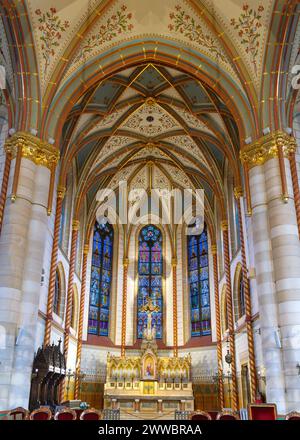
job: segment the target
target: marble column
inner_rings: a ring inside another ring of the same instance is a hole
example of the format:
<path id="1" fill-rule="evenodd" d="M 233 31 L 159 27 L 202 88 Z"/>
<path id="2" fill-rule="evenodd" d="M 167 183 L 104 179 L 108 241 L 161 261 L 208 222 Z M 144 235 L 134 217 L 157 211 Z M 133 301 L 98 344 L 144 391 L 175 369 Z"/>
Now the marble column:
<path id="1" fill-rule="evenodd" d="M 291 172 L 288 157 L 295 147 L 294 139 L 282 132 L 276 132 L 262 138 L 245 149 L 241 154 L 242 160 L 246 160 L 250 166 L 249 178 L 250 182 L 253 215 L 252 220 L 256 275 L 260 314 L 262 344 L 266 374 L 266 385 L 267 401 L 277 403 L 279 413 L 300 409 L 300 382 L 296 366 L 300 358 L 300 248 L 296 212 L 293 196 Z"/>
<path id="2" fill-rule="evenodd" d="M 8 196 L 6 201 L 0 243 L 0 333 L 0 338 L 4 344 L 0 352 L 0 409 L 6 409 L 18 406 L 28 407 L 31 377 L 31 370 L 34 353 L 38 314 L 43 255 L 45 248 L 45 238 L 47 223 L 47 207 L 50 177 L 50 170 L 58 161 L 59 153 L 54 147 L 27 133 L 18 132 L 6 141 L 6 152 L 11 154 L 12 160 L 10 178 L 8 186 Z"/>

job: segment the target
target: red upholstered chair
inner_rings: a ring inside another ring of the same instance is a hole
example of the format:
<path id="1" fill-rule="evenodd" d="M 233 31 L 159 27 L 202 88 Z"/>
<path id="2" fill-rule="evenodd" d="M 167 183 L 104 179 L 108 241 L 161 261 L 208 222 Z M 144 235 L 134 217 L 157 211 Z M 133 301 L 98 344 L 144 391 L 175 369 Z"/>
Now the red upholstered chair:
<path id="1" fill-rule="evenodd" d="M 212 419 L 209 413 L 206 413 L 208 412 L 198 410 L 198 411 L 191 412 L 190 417 L 189 415 L 189 420 L 210 420 Z"/>
<path id="2" fill-rule="evenodd" d="M 267 404 L 263 403 L 265 404 L 249 404 L 248 407 L 248 414 L 249 420 L 276 420 L 277 418 L 277 409 L 276 404 Z"/>
<path id="3" fill-rule="evenodd" d="M 212 420 L 216 420 L 217 414 L 218 416 L 218 411 L 208 411 L 208 413 L 211 417 Z"/>
<path id="4" fill-rule="evenodd" d="M 100 420 L 102 417 L 102 412 L 97 410 L 93 408 L 91 408 L 82 412 L 82 413 L 80 416 L 80 420 Z"/>
<path id="5" fill-rule="evenodd" d="M 300 412 L 293 411 L 289 413 L 288 413 L 285 418 L 285 420 L 296 420 L 300 421 Z"/>
<path id="6" fill-rule="evenodd" d="M 77 418 L 77 416 L 76 411 L 70 408 L 62 408 L 56 412 L 54 418 L 54 420 L 60 420 L 58 421 L 65 420 L 76 420 Z"/>
<path id="7" fill-rule="evenodd" d="M 238 420 L 240 419 L 238 414 L 235 413 L 231 410 L 224 410 L 220 412 L 219 412 L 216 417 L 216 420 Z"/>
<path id="8" fill-rule="evenodd" d="M 30 420 L 51 420 L 52 418 L 52 414 L 51 410 L 47 407 L 41 407 L 31 412 L 30 416 Z"/>
<path id="9" fill-rule="evenodd" d="M 7 416 L 8 420 L 28 420 L 29 416 L 29 412 L 25 409 L 21 407 L 18 407 L 8 412 Z"/>

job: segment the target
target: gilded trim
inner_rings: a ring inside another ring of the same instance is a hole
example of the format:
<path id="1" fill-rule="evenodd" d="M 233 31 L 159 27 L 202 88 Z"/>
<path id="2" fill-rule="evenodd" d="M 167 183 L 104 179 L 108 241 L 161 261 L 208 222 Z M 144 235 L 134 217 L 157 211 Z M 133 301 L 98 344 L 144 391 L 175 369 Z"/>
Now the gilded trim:
<path id="1" fill-rule="evenodd" d="M 262 165 L 268 160 L 272 158 L 278 157 L 279 153 L 279 148 L 282 148 L 282 152 L 284 157 L 289 157 L 290 153 L 296 152 L 296 142 L 294 137 L 290 136 L 286 133 L 279 130 L 272 133 L 262 137 L 256 141 L 249 145 L 248 145 L 241 150 L 240 155 L 241 161 L 246 164 L 251 168 L 255 166 Z"/>
<path id="2" fill-rule="evenodd" d="M 26 158 L 32 161 L 37 165 L 44 166 L 51 170 L 56 166 L 59 160 L 60 155 L 59 150 L 52 145 L 44 141 L 35 136 L 25 132 L 19 132 L 16 133 L 11 137 L 6 140 L 5 147 L 6 154 L 10 154 L 13 159 L 17 156 L 17 151 L 20 150 L 21 152 L 21 157 Z"/>

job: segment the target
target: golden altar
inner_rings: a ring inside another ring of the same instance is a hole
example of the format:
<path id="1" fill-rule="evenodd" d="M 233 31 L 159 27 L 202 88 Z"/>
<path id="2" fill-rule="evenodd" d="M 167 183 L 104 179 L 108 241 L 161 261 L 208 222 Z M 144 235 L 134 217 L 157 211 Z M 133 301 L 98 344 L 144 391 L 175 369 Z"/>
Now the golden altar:
<path id="1" fill-rule="evenodd" d="M 157 345 L 155 339 L 155 328 L 151 328 L 151 313 L 149 311 L 147 327 L 144 333 L 144 338 L 141 345 L 141 352 L 140 356 L 129 356 L 119 357 L 108 354 L 107 359 L 107 374 L 104 392 L 104 402 L 105 408 L 120 409 L 137 412 L 143 411 L 156 412 L 161 413 L 165 411 L 180 410 L 194 410 L 194 401 L 191 378 L 191 358 L 190 354 L 183 357 L 163 357 L 158 355 Z M 148 305 L 152 306 L 150 300 Z"/>

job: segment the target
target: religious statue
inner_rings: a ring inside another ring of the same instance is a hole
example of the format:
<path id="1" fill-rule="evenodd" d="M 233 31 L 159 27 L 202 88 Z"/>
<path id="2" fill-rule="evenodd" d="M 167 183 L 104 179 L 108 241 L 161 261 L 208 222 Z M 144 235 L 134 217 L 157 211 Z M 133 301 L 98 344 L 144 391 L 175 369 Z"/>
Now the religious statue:
<path id="1" fill-rule="evenodd" d="M 147 326 L 144 331 L 144 335 L 143 335 L 145 340 L 150 341 L 155 340 L 156 336 L 156 329 L 154 325 L 152 328 L 152 314 L 153 312 L 157 312 L 160 310 L 159 307 L 154 305 L 152 299 L 149 295 L 148 299 L 147 304 L 142 307 L 141 309 L 142 311 L 147 313 Z"/>

